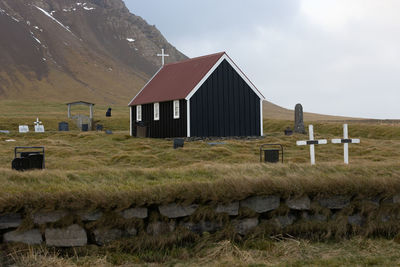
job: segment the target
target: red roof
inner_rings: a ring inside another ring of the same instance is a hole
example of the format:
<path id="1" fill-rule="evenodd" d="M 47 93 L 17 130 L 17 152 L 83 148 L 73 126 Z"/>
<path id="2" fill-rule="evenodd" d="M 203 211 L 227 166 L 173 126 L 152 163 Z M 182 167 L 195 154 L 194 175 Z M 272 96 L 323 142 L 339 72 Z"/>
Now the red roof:
<path id="1" fill-rule="evenodd" d="M 195 87 L 225 53 L 225 52 L 204 56 L 191 59 L 175 63 L 164 65 L 159 71 L 129 104 L 130 106 L 139 105 L 158 102 L 162 102 L 174 100 L 178 100 L 186 98 Z"/>

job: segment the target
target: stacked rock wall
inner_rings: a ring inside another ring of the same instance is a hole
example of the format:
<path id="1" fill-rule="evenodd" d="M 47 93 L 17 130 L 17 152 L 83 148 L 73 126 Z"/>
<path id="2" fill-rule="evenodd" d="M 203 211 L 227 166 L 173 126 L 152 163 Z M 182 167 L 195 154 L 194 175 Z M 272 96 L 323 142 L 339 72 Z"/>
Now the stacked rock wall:
<path id="1" fill-rule="evenodd" d="M 287 234 L 303 236 L 311 236 L 316 231 L 321 231 L 328 235 L 337 235 L 346 236 L 350 234 L 375 235 L 395 235 L 400 228 L 400 196 L 365 198 L 357 196 L 341 195 L 322 197 L 312 197 L 306 196 L 283 198 L 277 195 L 252 196 L 242 200 L 218 204 L 195 204 L 187 205 L 175 203 L 164 205 L 151 205 L 147 207 L 133 207 L 121 211 L 113 210 L 73 211 L 64 210 L 31 212 L 27 210 L 16 213 L 0 213 L 0 243 L 22 243 L 32 245 L 45 244 L 51 247 L 77 247 L 91 244 L 102 245 L 125 238 L 135 238 L 139 236 L 160 236 L 176 231 L 188 230 L 200 235 L 205 232 L 212 233 L 226 229 L 230 229 L 239 235 L 245 236 L 249 234 Z"/>

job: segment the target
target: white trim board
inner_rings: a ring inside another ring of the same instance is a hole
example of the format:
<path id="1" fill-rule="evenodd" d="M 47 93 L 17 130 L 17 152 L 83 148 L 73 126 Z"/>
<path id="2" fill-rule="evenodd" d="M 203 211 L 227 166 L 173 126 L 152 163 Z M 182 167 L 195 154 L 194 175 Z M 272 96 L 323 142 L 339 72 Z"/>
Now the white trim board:
<path id="1" fill-rule="evenodd" d="M 190 100 L 193 96 L 214 72 L 225 59 L 231 66 L 239 75 L 253 91 L 261 100 L 265 100 L 265 98 L 251 82 L 246 76 L 227 55 L 225 52 L 221 57 L 201 80 L 191 91 L 186 97 L 185 100 Z"/>
<path id="2" fill-rule="evenodd" d="M 132 129 L 132 111 L 133 107 L 131 105 L 130 108 L 130 136 L 133 136 Z"/>

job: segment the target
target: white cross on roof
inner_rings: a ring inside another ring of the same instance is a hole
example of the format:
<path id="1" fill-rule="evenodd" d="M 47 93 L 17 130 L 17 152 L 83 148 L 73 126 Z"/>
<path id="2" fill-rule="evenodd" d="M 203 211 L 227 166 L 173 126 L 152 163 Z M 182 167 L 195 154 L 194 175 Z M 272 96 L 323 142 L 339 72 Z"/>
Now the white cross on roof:
<path id="1" fill-rule="evenodd" d="M 165 64 L 165 57 L 168 57 L 169 55 L 164 53 L 164 49 L 162 49 L 162 53 L 161 54 L 157 54 L 158 57 L 162 57 L 162 66 L 166 65 Z"/>

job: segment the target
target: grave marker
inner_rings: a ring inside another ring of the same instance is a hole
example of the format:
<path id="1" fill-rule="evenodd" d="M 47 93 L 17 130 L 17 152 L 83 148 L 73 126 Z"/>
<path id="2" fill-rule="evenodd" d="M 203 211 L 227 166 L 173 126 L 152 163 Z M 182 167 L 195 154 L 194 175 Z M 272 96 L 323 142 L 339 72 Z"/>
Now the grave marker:
<path id="1" fill-rule="evenodd" d="M 315 165 L 315 145 L 322 144 L 327 144 L 327 140 L 325 139 L 318 140 L 314 140 L 314 138 L 313 125 L 309 125 L 309 139 L 311 140 L 305 141 L 297 141 L 297 143 L 295 143 L 299 146 L 308 145 L 310 146 L 310 154 L 311 164 L 314 165 Z"/>
<path id="2" fill-rule="evenodd" d="M 343 127 L 343 135 L 344 135 L 343 139 L 335 139 L 331 140 L 333 144 L 343 144 L 344 146 L 344 162 L 345 164 L 349 164 L 349 144 L 354 143 L 354 144 L 358 144 L 360 143 L 360 139 L 349 139 L 348 134 L 348 124 L 344 124 Z"/>
<path id="3" fill-rule="evenodd" d="M 295 121 L 294 132 L 297 133 L 305 134 L 306 133 L 304 125 L 303 116 L 303 108 L 301 104 L 297 104 L 295 107 Z"/>
<path id="4" fill-rule="evenodd" d="M 42 124 L 42 122 L 37 118 L 36 122 L 34 122 L 35 128 L 35 132 L 39 133 L 43 133 L 45 132 L 44 127 Z"/>
<path id="5" fill-rule="evenodd" d="M 29 131 L 29 126 L 25 125 L 19 125 L 19 133 L 28 133 Z"/>

